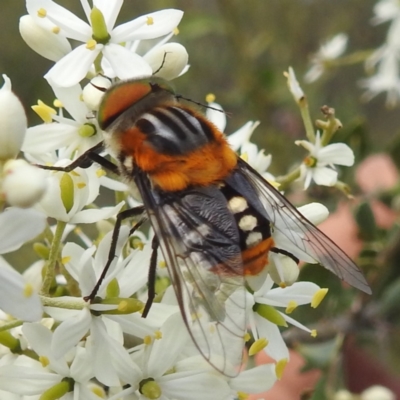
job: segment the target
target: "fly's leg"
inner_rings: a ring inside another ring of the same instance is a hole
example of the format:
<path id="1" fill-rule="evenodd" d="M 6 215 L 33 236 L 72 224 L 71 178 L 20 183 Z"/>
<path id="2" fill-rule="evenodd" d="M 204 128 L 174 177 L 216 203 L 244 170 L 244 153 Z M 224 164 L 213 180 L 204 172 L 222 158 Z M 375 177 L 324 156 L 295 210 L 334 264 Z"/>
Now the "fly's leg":
<path id="1" fill-rule="evenodd" d="M 117 215 L 116 222 L 114 228 L 110 247 L 107 262 L 97 282 L 90 295 L 84 297 L 84 301 L 93 301 L 108 271 L 110 266 L 116 255 L 116 249 L 120 230 L 121 226 L 123 220 L 136 216 L 143 214 L 145 210 L 143 206 L 139 206 L 131 209 L 125 210 L 121 212 Z M 141 226 L 146 219 L 146 217 L 144 217 L 130 230 L 130 234 L 133 234 L 136 229 Z"/>
<path id="2" fill-rule="evenodd" d="M 97 153 L 101 152 L 104 148 L 103 142 L 100 143 L 93 147 L 88 150 L 80 156 L 65 167 L 53 166 L 39 165 L 35 165 L 42 169 L 49 170 L 66 172 L 70 172 L 79 167 L 86 168 L 92 165 L 93 162 L 97 163 L 107 170 L 117 175 L 119 174 L 118 167 L 114 164 L 102 156 Z"/>
<path id="3" fill-rule="evenodd" d="M 300 260 L 294 256 L 294 255 L 287 251 L 279 248 L 273 247 L 269 250 L 277 254 L 281 254 L 286 256 L 290 258 L 297 263 L 298 265 Z"/>
<path id="4" fill-rule="evenodd" d="M 152 253 L 150 261 L 149 271 L 148 278 L 148 299 L 143 310 L 142 315 L 143 318 L 146 318 L 153 302 L 154 298 L 156 294 L 155 289 L 156 272 L 157 260 L 157 252 L 159 245 L 158 239 L 154 235 L 152 242 Z"/>

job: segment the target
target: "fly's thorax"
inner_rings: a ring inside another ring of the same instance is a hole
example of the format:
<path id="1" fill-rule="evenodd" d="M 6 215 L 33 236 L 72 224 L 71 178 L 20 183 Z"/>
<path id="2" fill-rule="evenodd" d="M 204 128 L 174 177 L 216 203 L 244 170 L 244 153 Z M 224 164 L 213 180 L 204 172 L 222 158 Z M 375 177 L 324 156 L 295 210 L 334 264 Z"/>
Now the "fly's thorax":
<path id="1" fill-rule="evenodd" d="M 102 99 L 97 116 L 100 128 L 114 133 L 123 132 L 134 124 L 141 115 L 147 111 L 161 104 L 170 103 L 176 103 L 176 98 L 173 89 L 163 80 L 154 78 L 150 79 L 122 81 L 114 85 L 108 89 Z"/>

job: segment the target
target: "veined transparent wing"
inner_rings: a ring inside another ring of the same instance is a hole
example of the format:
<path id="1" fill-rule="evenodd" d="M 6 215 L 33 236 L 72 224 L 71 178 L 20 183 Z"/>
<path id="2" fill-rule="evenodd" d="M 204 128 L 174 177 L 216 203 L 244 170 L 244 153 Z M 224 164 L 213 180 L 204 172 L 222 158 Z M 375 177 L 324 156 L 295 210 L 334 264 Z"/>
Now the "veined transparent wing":
<path id="1" fill-rule="evenodd" d="M 190 189 L 176 193 L 159 192 L 152 189 L 144 173 L 135 179 L 161 247 L 169 272 L 184 321 L 195 345 L 206 360 L 215 368 L 228 376 L 236 376 L 241 362 L 246 327 L 245 292 L 243 271 L 237 226 L 233 216 L 228 209 L 226 200 L 218 188 L 214 186 L 203 188 Z"/>
<path id="2" fill-rule="evenodd" d="M 295 255 L 305 261 L 319 263 L 326 268 L 351 285 L 369 294 L 371 290 L 364 276 L 356 264 L 328 237 L 300 213 L 285 197 L 244 161 L 239 159 L 237 168 L 225 182 L 230 185 L 242 195 L 254 207 L 271 222 L 272 228 L 278 231 L 293 245 L 299 250 Z"/>

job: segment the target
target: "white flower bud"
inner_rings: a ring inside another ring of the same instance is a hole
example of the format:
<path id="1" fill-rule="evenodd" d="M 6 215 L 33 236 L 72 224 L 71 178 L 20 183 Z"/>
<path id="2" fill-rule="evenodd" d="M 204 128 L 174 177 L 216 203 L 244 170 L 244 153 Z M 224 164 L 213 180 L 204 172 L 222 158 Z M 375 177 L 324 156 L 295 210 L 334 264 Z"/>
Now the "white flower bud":
<path id="1" fill-rule="evenodd" d="M 303 91 L 300 86 L 295 75 L 294 71 L 292 67 L 289 67 L 289 68 L 288 72 L 285 72 L 284 75 L 287 79 L 287 82 L 289 89 L 293 96 L 296 102 L 298 103 L 303 100 L 305 96 Z"/>
<path id="2" fill-rule="evenodd" d="M 142 58 L 150 65 L 155 76 L 168 80 L 172 80 L 182 74 L 187 66 L 188 60 L 188 54 L 184 46 L 177 43 L 167 43 L 150 51 Z"/>
<path id="3" fill-rule="evenodd" d="M 310 203 L 305 205 L 298 208 L 298 211 L 303 215 L 315 225 L 318 225 L 327 219 L 329 215 L 329 210 L 323 205 L 319 203 L 313 202 L 315 203 Z"/>
<path id="4" fill-rule="evenodd" d="M 24 109 L 20 101 L 17 97 L 11 90 L 11 82 L 7 75 L 2 74 L 3 78 L 5 82 L 3 86 L 0 90 L 0 160 L 6 160 L 15 157 L 19 152 L 23 142 L 27 128 L 27 120 Z"/>
<path id="5" fill-rule="evenodd" d="M 34 18 L 29 15 L 26 15 L 20 18 L 19 29 L 23 39 L 29 47 L 43 57 L 53 61 L 58 61 L 71 51 L 71 46 L 67 39 L 62 35 L 56 27 L 50 28 L 51 27 L 45 28 L 39 25 L 35 22 Z"/>
<path id="6" fill-rule="evenodd" d="M 109 79 L 102 76 L 95 76 L 83 89 L 82 96 L 85 103 L 90 110 L 97 111 L 100 103 L 105 91 L 113 84 Z"/>
<path id="7" fill-rule="evenodd" d="M 360 399 L 363 400 L 395 400 L 396 398 L 395 394 L 392 391 L 385 387 L 377 385 L 373 386 L 372 386 L 361 393 Z"/>
<path id="8" fill-rule="evenodd" d="M 287 256 L 281 254 L 271 253 L 269 255 L 270 263 L 268 267 L 268 271 L 273 281 L 278 285 L 282 287 L 291 286 L 295 282 L 296 282 L 299 275 L 299 268 L 297 264 L 294 260 Z"/>
<path id="9" fill-rule="evenodd" d="M 24 160 L 19 159 L 17 160 L 11 160 L 6 163 L 4 167 L 5 179 L 4 177 L 2 188 L 2 195 L 10 205 L 23 208 L 27 208 L 32 206 L 41 199 L 47 187 L 46 174 L 44 170 L 30 165 Z"/>

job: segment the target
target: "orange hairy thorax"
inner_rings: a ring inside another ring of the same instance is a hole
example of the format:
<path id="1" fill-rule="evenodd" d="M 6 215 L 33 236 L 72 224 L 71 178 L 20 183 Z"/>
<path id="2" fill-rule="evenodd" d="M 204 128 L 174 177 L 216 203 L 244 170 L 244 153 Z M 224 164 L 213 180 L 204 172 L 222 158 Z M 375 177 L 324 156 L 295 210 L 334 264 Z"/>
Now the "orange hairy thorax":
<path id="1" fill-rule="evenodd" d="M 237 163 L 237 156 L 229 146 L 223 134 L 215 128 L 214 133 L 214 139 L 207 144 L 195 150 L 183 155 L 171 155 L 160 153 L 153 148 L 150 143 L 146 142 L 146 135 L 142 132 L 136 126 L 120 134 L 121 147 L 126 155 L 133 157 L 136 166 L 148 174 L 153 184 L 157 187 L 165 191 L 175 191 L 182 190 L 190 186 L 206 186 L 220 183 L 230 173 Z"/>

